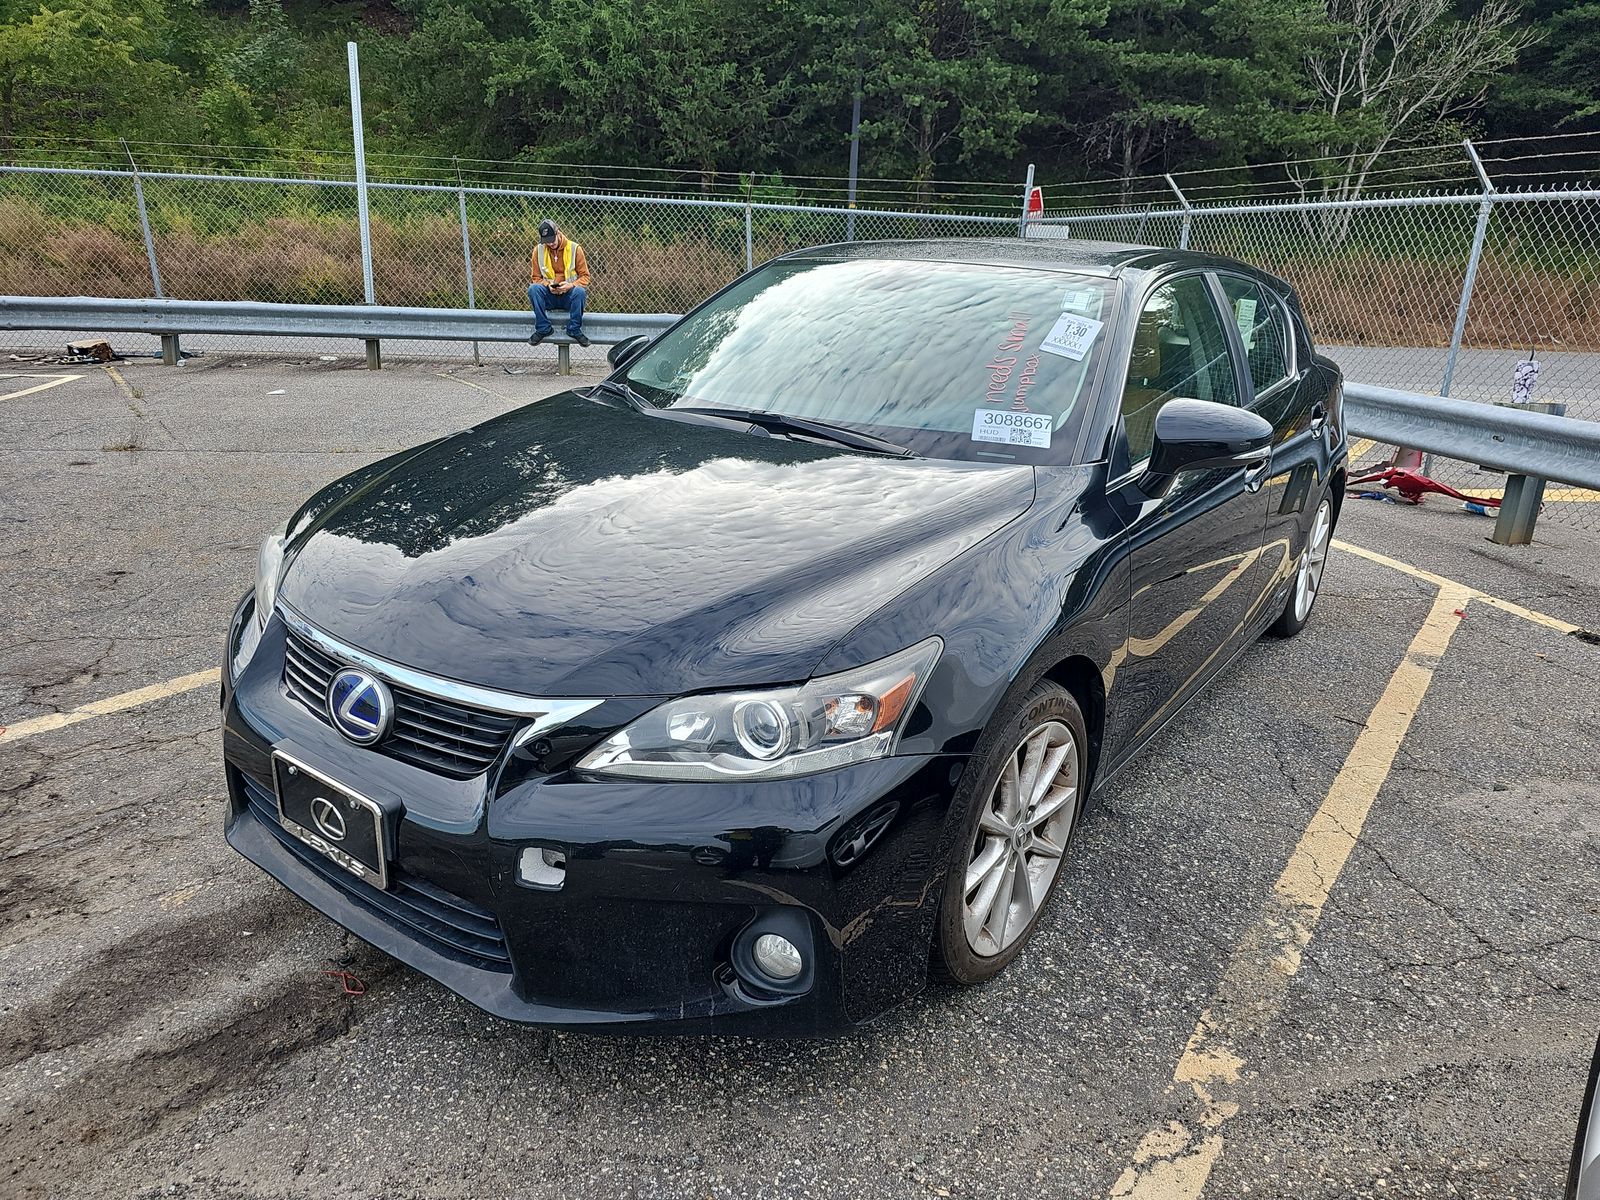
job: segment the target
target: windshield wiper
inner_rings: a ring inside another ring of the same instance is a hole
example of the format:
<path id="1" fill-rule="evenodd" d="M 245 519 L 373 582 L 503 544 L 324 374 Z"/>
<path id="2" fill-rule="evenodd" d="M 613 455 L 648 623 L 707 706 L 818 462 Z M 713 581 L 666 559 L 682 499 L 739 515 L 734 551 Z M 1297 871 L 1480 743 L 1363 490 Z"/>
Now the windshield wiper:
<path id="1" fill-rule="evenodd" d="M 773 432 L 804 435 L 818 438 L 848 447 L 901 457 L 913 457 L 912 451 L 891 441 L 824 422 L 772 411 L 719 407 L 673 407 L 664 411 L 690 413 L 741 420 Z"/>
<path id="2" fill-rule="evenodd" d="M 609 379 L 596 384 L 593 390 L 617 397 L 630 407 L 640 412 L 656 412 L 660 410 L 627 384 Z"/>

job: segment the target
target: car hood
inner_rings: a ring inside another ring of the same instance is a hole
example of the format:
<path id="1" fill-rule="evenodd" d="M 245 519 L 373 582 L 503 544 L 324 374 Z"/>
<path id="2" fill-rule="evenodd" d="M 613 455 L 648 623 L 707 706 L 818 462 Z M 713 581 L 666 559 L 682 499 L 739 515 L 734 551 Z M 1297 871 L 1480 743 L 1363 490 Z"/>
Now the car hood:
<path id="1" fill-rule="evenodd" d="M 1035 492 L 1031 467 L 888 458 L 663 418 L 601 405 L 570 391 L 360 472 L 314 496 L 298 517 L 279 597 L 306 620 L 359 649 L 447 678 L 534 696 L 655 695 L 805 679 L 833 643 L 891 598 L 1027 509 Z M 934 631 L 906 630 L 908 644 Z"/>

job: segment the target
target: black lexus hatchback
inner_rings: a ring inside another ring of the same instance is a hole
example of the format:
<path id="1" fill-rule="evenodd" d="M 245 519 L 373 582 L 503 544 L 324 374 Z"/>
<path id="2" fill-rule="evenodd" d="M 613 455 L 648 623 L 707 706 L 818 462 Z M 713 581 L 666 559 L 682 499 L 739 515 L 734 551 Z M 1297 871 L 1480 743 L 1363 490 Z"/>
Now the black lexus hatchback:
<path id="1" fill-rule="evenodd" d="M 328 917 L 491 1012 L 520 1021 L 596 1028 L 813 1034 L 865 1021 L 918 992 L 932 971 L 974 985 L 1004 969 L 1038 928 L 1082 808 L 1173 715 L 1261 633 L 1295 634 L 1310 617 L 1339 507 L 1347 452 L 1338 368 L 1314 352 L 1296 297 L 1285 282 L 1230 260 L 1143 247 L 1021 239 L 859 244 L 804 250 L 746 274 L 661 335 L 612 348 L 613 375 L 368 466 L 321 490 L 261 547 L 258 582 L 235 611 L 223 667 L 229 843 Z"/>

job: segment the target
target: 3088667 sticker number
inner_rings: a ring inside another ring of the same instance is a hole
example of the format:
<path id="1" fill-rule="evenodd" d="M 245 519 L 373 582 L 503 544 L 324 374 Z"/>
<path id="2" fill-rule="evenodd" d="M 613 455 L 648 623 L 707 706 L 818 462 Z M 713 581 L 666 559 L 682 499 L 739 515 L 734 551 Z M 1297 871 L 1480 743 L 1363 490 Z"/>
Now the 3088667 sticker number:
<path id="1" fill-rule="evenodd" d="M 1048 414 L 996 409 L 979 409 L 975 411 L 971 436 L 973 441 L 1001 443 L 1042 449 L 1050 447 L 1054 421 Z"/>

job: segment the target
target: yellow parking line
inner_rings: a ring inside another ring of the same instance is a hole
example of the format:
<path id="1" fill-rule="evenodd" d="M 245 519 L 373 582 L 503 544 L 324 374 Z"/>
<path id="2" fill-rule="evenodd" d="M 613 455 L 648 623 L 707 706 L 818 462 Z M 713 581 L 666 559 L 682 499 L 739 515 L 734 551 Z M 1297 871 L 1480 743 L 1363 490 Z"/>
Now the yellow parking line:
<path id="1" fill-rule="evenodd" d="M 1427 571 L 1410 564 L 1338 539 L 1332 542 L 1333 547 L 1425 581 L 1437 587 L 1459 591 L 1476 600 L 1565 634 L 1576 634 L 1584 632 L 1581 627 L 1547 614 L 1526 608 L 1513 602 L 1481 591 L 1470 586 Z"/>
<path id="2" fill-rule="evenodd" d="M 7 400 L 21 397 L 40 392 L 82 378 L 80 374 L 51 375 L 39 374 L 0 374 L 0 378 L 19 379 L 40 379 L 48 381 L 0 396 L 0 400 Z"/>
<path id="3" fill-rule="evenodd" d="M 1600 492 L 1584 488 L 1558 486 L 1546 488 L 1543 494 L 1543 500 L 1548 503 L 1573 503 L 1600 502 Z M 1496 498 L 1503 495 L 1504 487 L 1499 488 L 1462 488 L 1456 489 L 1464 495 L 1476 498 Z"/>
<path id="4" fill-rule="evenodd" d="M 1171 1087 L 1180 1097 L 1185 1113 L 1198 1106 L 1197 1117 L 1170 1120 L 1146 1132 L 1108 1194 L 1117 1200 L 1197 1200 L 1225 1146 L 1223 1127 L 1239 1110 L 1238 1088 L 1249 1041 L 1279 1014 L 1334 883 L 1345 866 L 1460 618 L 1455 614 L 1473 598 L 1466 588 L 1443 587 L 1347 756 L 1345 763 L 1301 838 L 1257 916 L 1233 952 L 1213 998 L 1199 1018 L 1173 1074 Z"/>
<path id="5" fill-rule="evenodd" d="M 220 669 L 212 668 L 102 699 L 63 713 L 55 713 L 27 720 L 0 730 L 0 744 L 10 743 L 33 735 L 58 729 L 98 716 L 122 711 L 210 684 L 219 683 Z"/>

